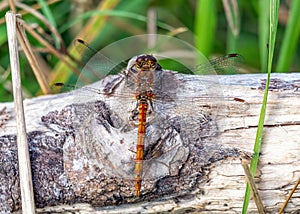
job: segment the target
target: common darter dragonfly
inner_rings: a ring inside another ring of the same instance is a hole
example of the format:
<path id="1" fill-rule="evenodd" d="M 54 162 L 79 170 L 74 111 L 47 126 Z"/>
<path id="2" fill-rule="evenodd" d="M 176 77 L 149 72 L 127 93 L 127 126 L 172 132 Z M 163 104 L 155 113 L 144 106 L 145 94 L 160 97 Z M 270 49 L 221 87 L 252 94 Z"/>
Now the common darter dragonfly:
<path id="1" fill-rule="evenodd" d="M 125 133 L 133 130 L 137 135 L 135 150 L 124 145 L 133 139 L 119 139 L 113 142 L 119 141 L 118 146 L 114 149 L 110 146 L 112 139 L 106 139 L 100 136 L 98 138 L 100 144 L 105 146 L 96 152 L 103 153 L 102 155 L 95 155 L 95 161 L 103 170 L 107 164 L 110 170 L 106 174 L 120 177 L 127 180 L 134 180 L 135 194 L 139 198 L 142 188 L 142 181 L 150 181 L 160 178 L 174 175 L 182 168 L 189 155 L 189 141 L 199 141 L 201 137 L 199 133 L 204 131 L 199 130 L 207 124 L 211 124 L 219 115 L 239 112 L 247 110 L 248 106 L 247 102 L 241 98 L 233 97 L 224 97 L 218 83 L 217 76 L 209 75 L 181 75 L 163 69 L 154 55 L 150 54 L 143 54 L 133 57 L 128 63 L 126 68 L 122 69 L 101 54 L 96 55 L 83 68 L 84 77 L 102 79 L 100 88 L 93 86 L 82 87 L 80 95 L 76 95 L 75 99 L 86 96 L 94 96 L 95 100 L 102 99 L 111 111 L 118 116 L 122 125 L 117 128 Z M 237 54 L 230 54 L 195 67 L 193 72 L 204 72 L 209 74 L 212 70 L 232 67 L 243 58 Z M 121 70 L 117 76 L 109 76 L 105 78 L 99 73 L 102 68 L 109 70 Z M 150 134 L 162 136 L 155 139 Z M 55 86 L 65 86 L 61 82 Z M 183 137 L 173 133 L 183 133 Z M 121 153 L 120 147 L 124 147 Z"/>

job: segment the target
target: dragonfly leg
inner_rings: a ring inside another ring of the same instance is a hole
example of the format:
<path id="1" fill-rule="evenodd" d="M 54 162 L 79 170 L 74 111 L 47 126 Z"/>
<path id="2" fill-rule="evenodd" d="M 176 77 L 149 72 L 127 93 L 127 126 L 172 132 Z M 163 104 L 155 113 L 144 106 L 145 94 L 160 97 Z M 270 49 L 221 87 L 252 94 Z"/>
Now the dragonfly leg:
<path id="1" fill-rule="evenodd" d="M 148 100 L 148 104 L 149 108 L 148 108 L 147 112 L 149 115 L 153 112 L 154 112 L 153 102 L 150 100 Z"/>
<path id="2" fill-rule="evenodd" d="M 130 148 L 128 150 L 133 153 L 136 154 L 136 151 L 134 149 Z"/>

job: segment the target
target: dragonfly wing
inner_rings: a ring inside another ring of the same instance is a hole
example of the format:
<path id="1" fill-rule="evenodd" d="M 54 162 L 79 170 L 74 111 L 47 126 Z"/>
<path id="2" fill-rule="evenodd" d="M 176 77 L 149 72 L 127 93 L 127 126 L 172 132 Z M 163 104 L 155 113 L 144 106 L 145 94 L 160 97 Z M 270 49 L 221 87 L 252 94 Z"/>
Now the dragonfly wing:
<path id="1" fill-rule="evenodd" d="M 188 147 L 184 146 L 179 134 L 175 129 L 169 129 L 164 131 L 163 136 L 160 140 L 156 139 L 154 143 L 151 143 L 154 138 L 154 134 L 155 130 L 149 127 L 149 132 L 148 136 L 146 140 L 147 145 L 145 149 L 145 156 L 143 162 L 143 182 L 147 182 L 156 181 L 161 178 L 168 176 L 174 176 L 178 175 L 179 171 L 187 159 L 189 152 Z M 125 150 L 126 146 L 122 146 L 125 148 L 119 148 L 114 151 L 121 149 L 125 153 L 121 154 L 114 154 L 115 156 L 111 154 L 116 153 L 109 148 L 105 149 L 107 151 L 112 151 L 108 158 L 112 164 L 112 170 L 107 173 L 113 176 L 117 176 L 127 180 L 134 180 L 135 157 L 135 153 L 129 149 Z M 119 157 L 115 160 L 116 155 Z M 170 134 L 172 136 L 170 139 Z"/>
<path id="2" fill-rule="evenodd" d="M 151 123 L 158 126 L 162 129 L 169 126 L 173 126 L 182 131 L 189 133 L 195 139 L 206 136 L 214 136 L 218 131 L 217 122 L 220 117 L 225 117 L 229 115 L 244 112 L 249 108 L 249 104 L 244 100 L 240 98 L 230 97 L 224 97 L 222 88 L 217 75 L 185 75 L 177 74 L 167 71 L 165 71 L 161 74 L 158 86 L 156 86 L 155 99 L 153 102 L 154 108 L 158 115 Z"/>
<path id="3" fill-rule="evenodd" d="M 76 49 L 81 56 L 81 61 L 78 63 L 81 69 L 81 73 L 79 77 L 78 76 L 77 86 L 81 87 L 89 83 L 98 81 L 111 74 L 115 74 L 119 72 L 125 68 L 127 63 L 124 61 L 117 60 L 115 61 L 106 56 L 102 51 L 97 51 L 92 48 L 86 43 L 82 40 L 77 39 L 74 43 Z"/>
<path id="4" fill-rule="evenodd" d="M 179 132 L 173 127 L 169 127 L 159 134 L 160 136 L 159 140 L 154 139 L 155 134 L 151 133 L 155 131 L 152 129 L 149 130 L 148 145 L 145 152 L 145 166 L 144 175 L 145 179 L 157 178 L 161 178 L 167 176 L 174 176 L 178 175 L 179 171 L 184 163 L 187 159 L 189 154 L 189 148 L 185 146 L 183 142 Z"/>
<path id="5" fill-rule="evenodd" d="M 241 55 L 237 54 L 229 54 L 224 56 L 215 58 L 206 62 L 200 64 L 195 67 L 193 73 L 196 74 L 206 75 L 211 74 L 223 74 L 236 73 L 239 68 L 239 65 L 243 64 L 244 60 L 244 59 Z"/>

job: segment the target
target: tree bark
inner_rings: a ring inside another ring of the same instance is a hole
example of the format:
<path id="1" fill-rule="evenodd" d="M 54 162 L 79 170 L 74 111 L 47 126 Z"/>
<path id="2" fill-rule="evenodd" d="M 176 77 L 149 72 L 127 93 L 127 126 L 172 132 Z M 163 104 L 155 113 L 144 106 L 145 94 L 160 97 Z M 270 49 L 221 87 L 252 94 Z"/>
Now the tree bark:
<path id="1" fill-rule="evenodd" d="M 241 213 L 246 183 L 240 158 L 251 158 L 266 80 L 266 74 L 218 76 L 218 82 L 215 77 L 205 76 L 190 76 L 166 72 L 163 77 L 169 83 L 160 82 L 153 105 L 154 111 L 149 113 L 147 129 L 143 179 L 141 197 L 135 197 L 133 170 L 137 132 L 133 119 L 129 117 L 132 108 L 127 108 L 129 102 L 135 106 L 134 96 L 126 96 L 130 91 L 125 85 L 126 80 L 119 76 L 111 76 L 84 89 L 79 89 L 63 94 L 43 96 L 24 100 L 29 145 L 36 205 L 39 212 L 84 211 L 98 213 L 155 213 L 159 211 L 172 211 L 176 213 L 197 213 L 202 212 L 213 213 Z M 267 213 L 277 213 L 300 175 L 300 146 L 299 142 L 300 126 L 300 74 L 272 74 L 259 166 L 254 178 Z M 15 130 L 14 109 L 12 103 L 0 103 L 0 149 L 1 183 L 0 212 L 11 212 L 20 210 L 21 206 Z M 287 213 L 298 212 L 300 205 L 299 196 L 295 193 L 285 210 Z M 252 200 L 247 213 L 258 213 Z"/>

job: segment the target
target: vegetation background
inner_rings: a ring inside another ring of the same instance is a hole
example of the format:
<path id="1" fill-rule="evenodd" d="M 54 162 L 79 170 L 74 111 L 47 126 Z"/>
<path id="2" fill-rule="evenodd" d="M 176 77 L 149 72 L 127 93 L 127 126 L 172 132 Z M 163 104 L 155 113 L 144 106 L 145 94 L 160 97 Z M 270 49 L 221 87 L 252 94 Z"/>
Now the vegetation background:
<path id="1" fill-rule="evenodd" d="M 299 19 L 300 0 L 281 0 L 278 11 L 279 0 L 166 0 L 162 1 L 154 0 L 104 0 L 100 1 L 84 0 L 73 1 L 51 0 L 43 0 L 31 1 L 25 0 L 21 2 L 1 1 L 0 7 L 0 102 L 12 101 L 12 92 L 6 29 L 4 16 L 7 10 L 12 10 L 21 14 L 24 21 L 23 25 L 26 30 L 27 36 L 34 51 L 34 60 L 38 60 L 39 68 L 35 72 L 31 70 L 33 62 L 29 63 L 28 58 L 21 50 L 20 58 L 23 90 L 25 97 L 33 97 L 45 92 L 36 72 L 40 72 L 45 77 L 47 86 L 57 82 L 68 82 L 76 77 L 76 70 L 80 65 L 75 58 L 79 60 L 85 59 L 74 50 L 74 40 L 82 39 L 88 42 L 94 50 L 99 50 L 116 41 L 135 35 L 154 33 L 171 36 L 185 40 L 199 50 L 208 58 L 219 56 L 229 53 L 239 53 L 244 57 L 247 67 L 247 73 L 261 72 L 266 73 L 271 69 L 270 63 L 273 62 L 273 72 L 295 72 L 300 70 L 299 49 L 300 17 Z M 268 76 L 258 127 L 254 149 L 254 157 L 251 162 L 250 168 L 252 175 L 256 170 L 261 146 L 268 91 L 268 85 L 270 81 Z M 249 187 L 247 186 L 245 194 L 243 213 L 246 213 L 250 195 Z M 272 51 L 275 45 L 274 57 Z M 270 46 L 270 53 L 267 52 Z M 277 28 L 277 18 L 279 23 Z"/>
<path id="2" fill-rule="evenodd" d="M 44 16 L 59 33 L 67 50 L 73 54 L 73 41 L 78 38 L 85 40 L 95 49 L 100 49 L 118 40 L 134 35 L 144 34 L 148 32 L 149 16 L 156 14 L 158 22 L 154 23 L 158 34 L 169 35 L 183 39 L 193 45 L 209 58 L 230 53 L 238 53 L 243 56 L 248 67 L 247 72 L 266 72 L 267 58 L 268 21 L 269 17 L 268 0 L 181 0 L 148 1 L 140 0 L 104 0 L 100 1 L 92 0 L 80 1 L 42 0 L 34 1 L 27 0 L 15 4 L 17 14 L 21 13 L 24 21 L 33 29 L 40 34 L 42 38 L 63 54 L 62 44 L 54 34 L 50 31 L 48 26 L 39 18 L 26 9 L 26 6 Z M 300 0 L 281 0 L 279 12 L 279 20 L 274 57 L 274 72 L 294 72 L 300 70 L 299 52 L 299 39 L 300 20 L 297 13 L 300 9 Z M 64 55 L 54 56 L 52 51 L 45 47 L 27 31 L 27 35 L 31 45 L 34 49 L 43 73 L 46 77 L 49 85 L 55 82 L 68 81 L 72 73 L 70 68 L 63 65 L 62 59 Z M 12 101 L 11 81 L 5 20 L 4 15 L 10 8 L 8 2 L 3 1 L 0 5 L 0 102 Z M 32 97 L 42 93 L 40 87 L 25 56 L 21 51 L 20 55 L 22 82 L 25 97 Z"/>

